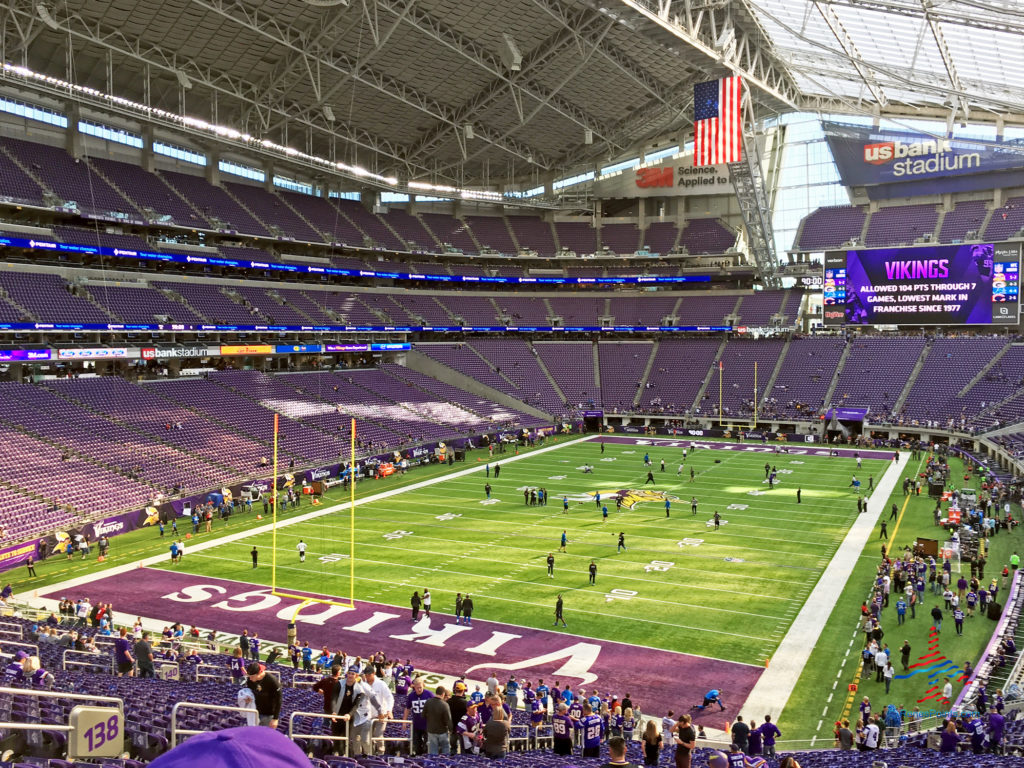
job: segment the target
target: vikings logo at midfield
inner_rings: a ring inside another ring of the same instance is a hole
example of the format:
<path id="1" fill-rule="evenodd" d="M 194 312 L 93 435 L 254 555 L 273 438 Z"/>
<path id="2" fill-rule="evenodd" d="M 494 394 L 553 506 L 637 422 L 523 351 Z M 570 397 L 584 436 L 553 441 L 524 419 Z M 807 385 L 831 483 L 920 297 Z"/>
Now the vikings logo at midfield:
<path id="1" fill-rule="evenodd" d="M 663 491 L 635 489 L 610 489 L 589 492 L 581 494 L 566 494 L 567 499 L 578 503 L 593 502 L 599 493 L 602 502 L 613 503 L 621 498 L 621 506 L 632 511 L 640 503 L 654 503 L 663 505 L 665 501 L 678 502 L 681 498 Z"/>

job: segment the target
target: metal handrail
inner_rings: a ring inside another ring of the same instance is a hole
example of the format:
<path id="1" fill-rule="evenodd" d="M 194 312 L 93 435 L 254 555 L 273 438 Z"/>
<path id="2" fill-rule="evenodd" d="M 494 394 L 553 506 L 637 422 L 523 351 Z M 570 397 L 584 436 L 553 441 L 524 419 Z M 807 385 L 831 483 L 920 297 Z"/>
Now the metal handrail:
<path id="1" fill-rule="evenodd" d="M 3 647 L 6 648 L 13 646 L 19 649 L 32 649 L 32 653 L 28 654 L 31 656 L 39 656 L 39 649 L 38 644 L 28 643 L 18 641 L 4 640 L 3 643 Z M 10 655 L 9 653 L 4 655 Z"/>
<path id="2" fill-rule="evenodd" d="M 123 699 L 107 696 L 69 693 L 61 691 L 47 691 L 41 690 L 0 687 L 0 694 L 8 694 L 41 698 L 73 700 L 92 702 L 108 702 L 116 704 L 122 723 L 125 719 L 125 711 Z M 41 723 L 0 722 L 0 730 L 8 729 L 19 730 L 57 731 L 68 732 L 72 730 L 71 725 L 56 725 Z"/>
<path id="3" fill-rule="evenodd" d="M 289 739 L 294 739 L 294 725 L 296 717 L 326 718 L 332 721 L 336 720 L 351 721 L 351 715 L 347 714 L 343 715 L 323 713 L 319 713 L 298 711 L 290 713 L 288 727 L 288 735 Z M 298 734 L 301 736 L 307 736 L 328 741 L 345 741 L 344 756 L 347 757 L 350 755 L 350 748 L 351 742 L 350 735 L 339 736 L 320 734 Z"/>
<path id="4" fill-rule="evenodd" d="M 79 654 L 90 658 L 78 660 L 72 659 L 72 664 L 81 665 L 85 665 L 108 668 L 111 673 L 117 672 L 113 656 L 106 656 L 102 654 L 95 654 L 88 651 L 81 651 L 73 649 L 67 649 L 63 651 L 61 662 L 61 670 L 68 671 L 68 654 Z"/>
<path id="5" fill-rule="evenodd" d="M 184 707 L 221 711 L 232 711 L 244 713 L 256 713 L 258 717 L 258 710 L 251 708 L 234 707 L 222 705 L 212 705 L 193 702 L 178 702 L 173 705 L 171 713 L 171 728 L 169 745 L 172 750 L 177 744 L 177 737 L 179 734 L 184 735 L 196 735 L 207 731 L 188 729 L 179 729 L 177 726 L 177 717 L 179 708 Z"/>
<path id="6" fill-rule="evenodd" d="M 12 633 L 16 632 L 19 640 L 24 638 L 24 629 L 22 625 L 10 622 L 0 622 L 0 633 L 10 632 Z"/>
<path id="7" fill-rule="evenodd" d="M 220 680 L 230 682 L 234 682 L 235 678 L 232 677 L 230 668 L 220 666 L 213 664 L 204 663 L 196 665 L 196 676 L 197 680 L 210 679 Z M 215 671 L 204 671 L 204 669 L 209 670 Z"/>
<path id="8" fill-rule="evenodd" d="M 304 672 L 296 672 L 292 678 L 292 688 L 304 687 L 308 685 L 311 686 L 320 680 L 323 676 L 319 674 Z"/>

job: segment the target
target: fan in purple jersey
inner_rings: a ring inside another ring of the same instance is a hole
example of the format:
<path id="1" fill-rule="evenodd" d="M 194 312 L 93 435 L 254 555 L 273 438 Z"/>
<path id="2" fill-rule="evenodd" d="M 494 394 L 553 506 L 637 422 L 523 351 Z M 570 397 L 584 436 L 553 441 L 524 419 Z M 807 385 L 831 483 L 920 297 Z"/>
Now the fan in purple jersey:
<path id="1" fill-rule="evenodd" d="M 563 703 L 558 705 L 556 714 L 552 717 L 553 741 L 553 749 L 555 755 L 571 755 L 572 751 L 574 724 L 573 718 L 568 713 L 569 707 Z"/>
<path id="2" fill-rule="evenodd" d="M 530 711 L 530 735 L 533 745 L 537 747 L 538 741 L 539 729 L 543 722 L 546 711 L 535 697 L 534 698 L 528 702 L 528 707 Z"/>
<path id="3" fill-rule="evenodd" d="M 459 721 L 456 725 L 456 730 L 461 743 L 463 753 L 468 753 L 479 754 L 479 738 L 480 719 L 477 714 L 478 707 L 476 703 L 471 703 L 467 706 L 466 713 Z"/>
<path id="4" fill-rule="evenodd" d="M 23 651 L 18 651 L 11 662 L 4 668 L 3 677 L 3 681 L 5 685 L 11 685 L 15 683 L 22 683 L 25 679 L 25 668 L 30 657 Z"/>
<path id="5" fill-rule="evenodd" d="M 412 681 L 412 689 L 407 695 L 403 719 L 412 720 L 412 740 L 415 754 L 420 755 L 426 753 L 427 743 L 427 724 L 424 709 L 426 702 L 433 697 L 432 693 L 424 689 L 424 682 L 422 678 L 418 677 Z"/>
<path id="6" fill-rule="evenodd" d="M 583 715 L 584 703 L 582 700 L 577 698 L 572 700 L 568 709 L 569 716 L 575 720 L 581 719 Z"/>
<path id="7" fill-rule="evenodd" d="M 583 708 L 583 716 L 579 721 L 577 726 L 581 732 L 583 749 L 582 757 L 598 757 L 602 738 L 605 732 L 604 720 L 598 715 L 593 713 L 589 703 L 584 703 Z"/>

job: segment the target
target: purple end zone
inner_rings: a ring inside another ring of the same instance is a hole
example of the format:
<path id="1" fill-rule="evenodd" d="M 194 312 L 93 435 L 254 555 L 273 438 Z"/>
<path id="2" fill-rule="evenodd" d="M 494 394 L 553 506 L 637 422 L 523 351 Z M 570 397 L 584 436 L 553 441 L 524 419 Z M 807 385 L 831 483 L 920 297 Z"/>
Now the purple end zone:
<path id="1" fill-rule="evenodd" d="M 754 442 L 736 443 L 714 442 L 686 436 L 677 438 L 632 436 L 620 435 L 603 435 L 590 438 L 592 442 L 600 442 L 656 448 L 672 447 L 677 448 L 689 448 L 692 442 L 700 449 L 719 450 L 759 453 L 773 453 L 777 449 L 783 453 L 779 455 L 802 455 L 826 457 L 830 456 L 830 447 L 817 443 L 809 443 L 805 445 L 790 443 L 778 443 L 773 441 L 763 444 Z M 858 455 L 864 459 L 891 460 L 895 451 L 849 448 L 831 449 L 840 458 L 854 458 Z"/>
<path id="2" fill-rule="evenodd" d="M 541 630 L 475 619 L 471 627 L 454 624 L 452 615 L 435 614 L 414 624 L 409 609 L 359 601 L 354 609 L 318 604 L 309 604 L 297 618 L 298 639 L 318 648 L 325 646 L 364 656 L 383 650 L 389 658 L 411 659 L 415 665 L 432 672 L 483 679 L 494 673 L 535 680 L 556 681 L 623 697 L 628 692 L 647 714 L 661 714 L 671 709 L 679 713 L 702 700 L 703 694 L 714 687 L 722 690 L 728 719 L 735 717 L 763 670 L 759 667 L 583 637 L 562 631 Z M 269 588 L 211 577 L 145 568 L 96 580 L 72 590 L 71 597 L 112 603 L 121 617 L 139 615 L 169 623 L 179 622 L 231 633 L 247 628 L 265 640 L 286 642 L 286 630 L 300 601 L 271 595 Z M 697 715 L 696 720 L 720 728 L 724 722 L 717 709 Z M 622 622 L 623 635 L 628 636 L 629 622 Z M 43 596 L 61 596 L 50 590 L 42 590 Z"/>

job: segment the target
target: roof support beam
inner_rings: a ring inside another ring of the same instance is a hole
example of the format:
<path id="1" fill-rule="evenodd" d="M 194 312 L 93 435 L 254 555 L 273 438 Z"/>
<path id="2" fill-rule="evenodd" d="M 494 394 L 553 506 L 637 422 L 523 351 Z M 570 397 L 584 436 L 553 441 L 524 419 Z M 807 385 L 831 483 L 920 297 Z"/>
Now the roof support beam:
<path id="1" fill-rule="evenodd" d="M 316 59 L 324 67 L 342 76 L 350 76 L 354 80 L 390 98 L 455 127 L 454 114 L 452 110 L 395 78 L 365 68 L 358 70 L 354 59 L 336 50 L 324 51 Z M 307 36 L 301 31 L 277 22 L 273 17 L 237 0 L 192 0 L 193 3 L 229 21 L 300 55 L 309 57 Z M 550 161 L 540 153 L 512 139 L 497 137 L 492 131 L 482 128 L 476 135 L 483 141 L 508 154 L 525 160 L 529 158 L 546 170 Z"/>
<path id="2" fill-rule="evenodd" d="M 884 108 L 888 102 L 883 89 L 879 85 L 872 72 L 865 64 L 855 44 L 833 8 L 819 0 L 814 0 L 814 5 L 832 32 L 842 49 L 850 59 L 868 89 L 879 106 Z"/>
<path id="3" fill-rule="evenodd" d="M 667 6 L 660 7 L 656 0 L 620 0 L 623 4 L 718 64 L 743 77 L 747 85 L 795 109 L 800 95 L 788 72 L 771 57 L 765 54 L 765 48 L 771 48 L 765 39 L 753 39 L 747 31 L 739 27 L 734 27 L 735 47 L 733 56 L 724 56 L 716 45 L 729 22 L 729 7 L 722 13 L 717 13 L 715 8 L 688 9 L 677 5 L 671 6 L 671 15 Z"/>
<path id="4" fill-rule="evenodd" d="M 55 17 L 62 33 L 74 39 L 98 46 L 123 58 L 141 62 L 152 70 L 163 72 L 171 76 L 169 80 L 177 82 L 177 72 L 184 72 L 195 86 L 194 91 L 204 89 L 213 97 L 227 96 L 236 103 L 253 110 L 261 110 L 266 114 L 276 114 L 289 121 L 303 125 L 321 135 L 328 141 L 333 137 L 370 151 L 376 156 L 387 158 L 415 172 L 420 172 L 414 164 L 410 167 L 402 148 L 351 126 L 330 124 L 321 116 L 306 117 L 302 114 L 303 106 L 283 100 L 272 102 L 262 98 L 249 82 L 199 65 L 193 60 L 178 60 L 173 54 L 151 45 L 144 46 L 136 39 L 128 39 L 119 30 L 87 23 L 79 15 L 57 10 Z M 28 16 L 35 16 L 31 6 L 11 6 L 10 12 L 18 16 L 22 25 L 28 25 Z"/>
<path id="5" fill-rule="evenodd" d="M 918 0 L 821 0 L 830 5 L 839 6 L 922 19 L 928 16 L 942 23 L 977 28 L 989 32 L 997 31 L 1020 35 L 1024 34 L 1024 14 L 1019 11 L 1014 13 L 1012 7 L 1008 5 L 998 9 L 994 7 L 983 7 L 973 4 L 969 13 L 956 10 L 956 6 L 936 4 L 926 7 Z"/>
<path id="6" fill-rule="evenodd" d="M 456 120 L 461 126 L 471 122 L 488 107 L 506 95 L 511 94 L 521 126 L 525 125 L 556 97 L 558 92 L 589 61 L 589 56 L 582 58 L 577 66 L 556 89 L 544 89 L 546 95 L 542 97 L 533 90 L 525 92 L 517 87 L 518 81 L 526 79 L 544 67 L 574 41 L 595 32 L 597 39 L 589 48 L 591 54 L 607 33 L 612 22 L 601 14 L 585 11 L 578 17 L 577 32 L 562 29 L 540 44 L 523 58 L 520 71 L 509 78 L 503 77 L 488 84 L 460 106 Z M 446 126 L 438 124 L 409 149 L 409 156 L 423 161 L 449 138 Z M 600 121 L 594 120 L 593 124 L 579 123 L 584 128 L 589 128 L 607 140 L 612 131 Z M 527 95 L 537 102 L 530 112 L 525 111 L 530 104 L 522 98 Z"/>
<path id="7" fill-rule="evenodd" d="M 504 63 L 487 48 L 435 19 L 413 3 L 401 18 L 405 23 L 436 42 L 441 44 L 495 77 L 495 90 L 507 89 L 512 95 L 513 101 L 521 106 L 526 99 L 546 102 L 549 109 L 583 128 L 590 128 L 599 138 L 611 130 L 600 119 L 582 109 L 572 102 L 553 93 L 541 83 L 526 76 L 522 70 L 514 75 L 506 74 Z M 377 7 L 395 16 L 400 14 L 403 0 L 376 0 Z"/>
<path id="8" fill-rule="evenodd" d="M 929 13 L 929 0 L 920 0 L 925 12 L 925 18 L 930 29 L 937 48 L 940 53 L 950 83 L 955 91 L 960 94 L 958 99 L 962 115 L 965 120 L 969 115 L 969 104 L 964 95 L 964 89 L 958 74 L 951 54 L 941 29 L 939 21 Z M 951 115 L 951 121 L 955 115 Z"/>

